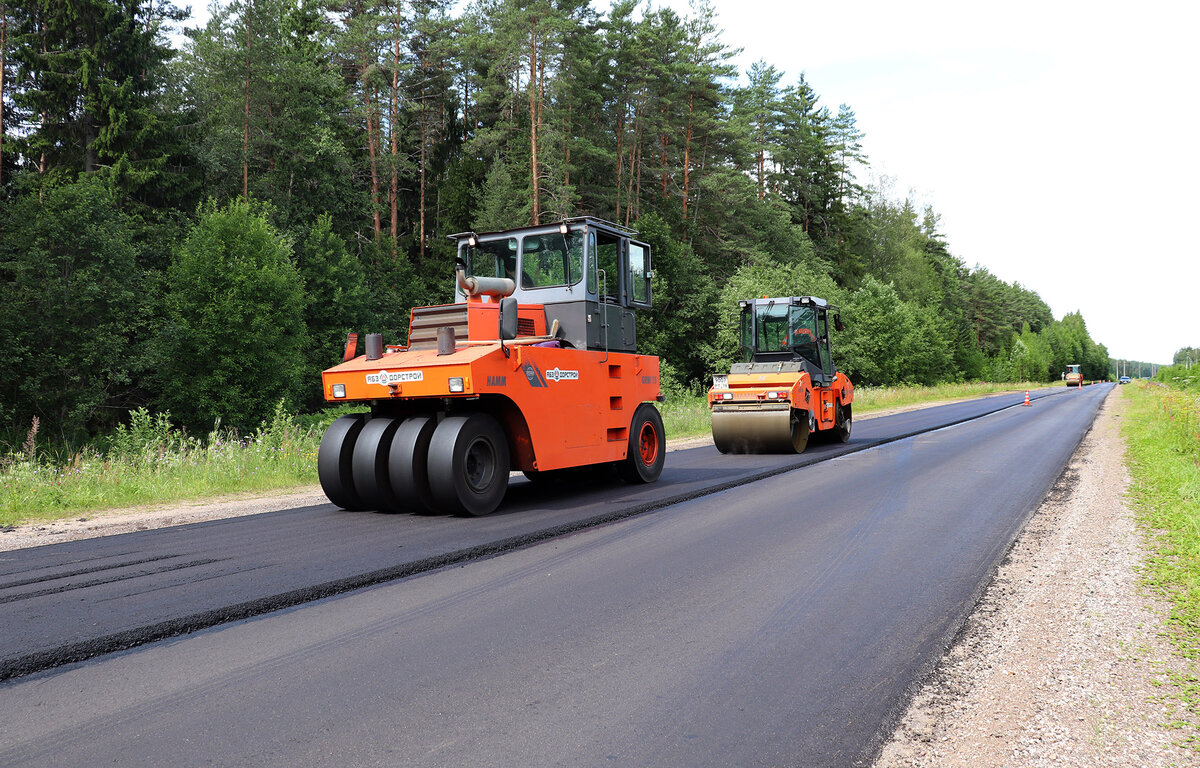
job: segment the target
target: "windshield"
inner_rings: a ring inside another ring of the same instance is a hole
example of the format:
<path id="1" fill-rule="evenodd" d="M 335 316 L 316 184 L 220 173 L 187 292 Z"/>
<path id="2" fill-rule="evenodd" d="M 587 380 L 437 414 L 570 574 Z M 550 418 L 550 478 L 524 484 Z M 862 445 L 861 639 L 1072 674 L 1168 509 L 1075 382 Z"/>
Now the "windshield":
<path id="1" fill-rule="evenodd" d="M 573 285 L 582 279 L 583 232 L 572 232 L 565 236 L 558 232 L 549 234 L 526 236 L 523 241 L 522 272 L 522 288 Z"/>
<path id="2" fill-rule="evenodd" d="M 477 243 L 473 248 L 465 243 L 461 247 L 467 275 L 482 277 L 507 277 L 515 279 L 517 243 L 515 237 Z"/>
<path id="3" fill-rule="evenodd" d="M 521 247 L 521 271 L 518 279 L 518 238 L 506 238 L 480 242 L 472 247 L 465 243 L 460 248 L 468 276 L 511 278 L 521 288 L 533 288 L 576 284 L 582 279 L 583 235 L 577 232 L 564 236 L 560 233 L 526 236 Z"/>
<path id="4" fill-rule="evenodd" d="M 741 343 L 746 363 L 750 361 L 755 353 L 796 352 L 820 367 L 818 345 L 817 312 L 811 306 L 793 306 L 786 303 L 769 302 L 764 304 L 756 304 L 741 315 Z"/>

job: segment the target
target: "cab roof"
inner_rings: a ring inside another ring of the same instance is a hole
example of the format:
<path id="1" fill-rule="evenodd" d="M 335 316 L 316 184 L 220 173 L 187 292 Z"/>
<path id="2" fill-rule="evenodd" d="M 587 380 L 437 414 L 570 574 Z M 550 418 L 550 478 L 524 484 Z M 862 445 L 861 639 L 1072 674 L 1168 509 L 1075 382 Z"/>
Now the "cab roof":
<path id="1" fill-rule="evenodd" d="M 570 227 L 581 225 L 600 230 L 607 231 L 615 235 L 633 238 L 639 234 L 634 230 L 628 227 L 596 217 L 583 216 L 565 218 L 550 224 L 520 227 L 502 230 L 483 232 L 468 231 L 448 235 L 448 239 L 458 242 L 473 236 L 477 238 L 490 238 L 498 236 L 508 236 L 520 234 L 539 234 L 559 230 L 564 224 Z"/>
<path id="2" fill-rule="evenodd" d="M 784 303 L 792 305 L 811 306 L 822 308 L 837 309 L 822 298 L 811 296 L 793 296 L 791 297 L 766 297 L 739 301 L 739 306 L 744 308 L 751 305 L 758 306 L 764 306 Z"/>

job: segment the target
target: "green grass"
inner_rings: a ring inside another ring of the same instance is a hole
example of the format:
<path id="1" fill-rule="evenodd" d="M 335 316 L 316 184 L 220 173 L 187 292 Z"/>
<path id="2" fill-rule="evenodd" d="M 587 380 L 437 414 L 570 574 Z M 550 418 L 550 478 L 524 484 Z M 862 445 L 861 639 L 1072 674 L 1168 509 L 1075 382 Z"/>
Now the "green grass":
<path id="1" fill-rule="evenodd" d="M 1143 575 L 1146 584 L 1169 602 L 1168 635 L 1184 657 L 1193 661 L 1200 659 L 1200 393 L 1139 382 L 1122 388 L 1129 403 L 1123 427 L 1128 446 L 1128 462 L 1131 474 L 1130 498 L 1142 524 L 1150 551 Z M 1200 678 L 1194 675 L 1172 679 L 1183 703 L 1193 716 L 1200 715 Z M 1200 733 L 1192 733 L 1187 741 L 1192 748 L 1200 751 Z"/>
<path id="2" fill-rule="evenodd" d="M 151 415 L 142 410 L 133 412 L 130 425 L 121 427 L 104 448 L 88 447 L 63 457 L 51 457 L 38 452 L 35 434 L 31 434 L 21 452 L 0 457 L 0 525 L 58 519 L 96 510 L 240 493 L 294 488 L 316 482 L 316 451 L 325 425 L 316 422 L 306 427 L 280 408 L 272 419 L 249 437 L 241 438 L 229 430 L 216 429 L 202 441 L 171 426 L 167 415 Z"/>
<path id="3" fill-rule="evenodd" d="M 1050 384 L 1034 382 L 1002 383 L 985 382 L 953 383 L 930 386 L 878 387 L 856 387 L 854 395 L 854 410 L 857 415 L 877 410 L 923 404 L 947 400 L 966 399 L 1006 392 L 1021 392 L 1053 387 L 1064 387 L 1062 382 Z"/>
<path id="4" fill-rule="evenodd" d="M 658 405 L 664 421 L 664 429 L 668 440 L 709 435 L 711 431 L 711 418 L 706 395 L 689 394 L 669 397 L 666 402 Z"/>

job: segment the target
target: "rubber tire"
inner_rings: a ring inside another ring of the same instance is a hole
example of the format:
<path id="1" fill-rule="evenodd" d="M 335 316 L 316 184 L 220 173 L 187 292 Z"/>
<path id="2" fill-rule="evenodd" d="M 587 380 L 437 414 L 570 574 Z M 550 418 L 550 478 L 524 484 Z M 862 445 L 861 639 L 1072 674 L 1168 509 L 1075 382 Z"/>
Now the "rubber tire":
<path id="1" fill-rule="evenodd" d="M 844 443 L 848 442 L 851 436 L 852 424 L 852 406 L 843 406 L 839 403 L 836 411 L 837 421 L 834 431 L 833 429 L 834 438 L 837 442 Z"/>
<path id="2" fill-rule="evenodd" d="M 388 470 L 388 462 L 391 442 L 401 422 L 388 417 L 375 417 L 366 422 L 355 442 L 352 460 L 352 476 L 355 490 L 367 508 L 385 512 L 399 512 L 402 506 L 393 491 Z"/>
<path id="3" fill-rule="evenodd" d="M 363 510 L 368 508 L 355 489 L 352 474 L 352 463 L 354 446 L 357 438 L 367 421 L 367 413 L 344 415 L 335 420 L 326 431 L 319 446 L 317 462 L 318 476 L 322 489 L 332 503 L 346 510 Z"/>
<path id="4" fill-rule="evenodd" d="M 510 467 L 510 454 L 506 436 L 498 422 L 488 414 L 477 413 L 463 416 L 449 416 L 438 424 L 431 439 L 428 456 L 428 472 L 431 491 L 436 505 L 443 511 L 458 515 L 481 516 L 489 514 L 499 506 L 506 492 Z"/>
<path id="5" fill-rule="evenodd" d="M 428 472 L 428 455 L 430 443 L 437 424 L 436 418 L 432 416 L 414 416 L 404 421 L 397 430 L 392 440 L 388 462 L 391 485 L 394 494 L 405 509 L 417 513 L 426 513 L 439 511 L 430 488 Z"/>
<path id="6" fill-rule="evenodd" d="M 661 416 L 656 408 L 648 403 L 641 403 L 635 411 L 630 428 L 628 449 L 626 458 L 616 464 L 617 472 L 625 482 L 633 484 L 654 482 L 660 477 L 665 460 L 666 446 L 665 432 Z"/>

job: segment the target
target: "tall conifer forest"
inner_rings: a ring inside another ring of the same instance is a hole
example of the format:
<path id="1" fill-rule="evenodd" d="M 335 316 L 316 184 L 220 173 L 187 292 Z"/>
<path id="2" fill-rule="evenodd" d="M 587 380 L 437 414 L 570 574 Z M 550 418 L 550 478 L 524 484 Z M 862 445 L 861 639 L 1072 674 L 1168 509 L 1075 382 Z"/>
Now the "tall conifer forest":
<path id="1" fill-rule="evenodd" d="M 852 105 L 827 105 L 810 82 L 763 60 L 739 72 L 710 5 L 700 0 L 687 16 L 627 0 L 602 13 L 585 0 L 479 0 L 463 6 L 440 0 L 233 0 L 216 4 L 208 24 L 171 44 L 186 15 L 168 0 L 0 0 L 0 409 L 0 435 L 20 437 L 37 416 L 44 434 L 69 443 L 107 432 L 143 406 L 203 434 L 216 423 L 250 430 L 279 406 L 307 412 L 321 407 L 319 371 L 340 360 L 347 331 L 383 333 L 387 343 L 403 343 L 411 306 L 452 301 L 452 232 L 487 231 L 588 214 L 632 227 L 653 247 L 656 307 L 639 318 L 639 346 L 661 357 L 668 392 L 697 391 L 736 355 L 736 301 L 754 296 L 812 294 L 839 304 L 847 329 L 834 337 L 836 363 L 860 385 L 930 384 L 966 380 L 1057 380 L 1068 363 L 1081 363 L 1088 378 L 1105 378 L 1111 370 L 1106 349 L 1092 340 L 1079 313 L 1056 319 L 1037 293 L 966 263 L 939 230 L 939 215 L 874 182 Z"/>

